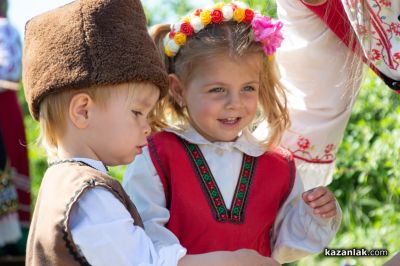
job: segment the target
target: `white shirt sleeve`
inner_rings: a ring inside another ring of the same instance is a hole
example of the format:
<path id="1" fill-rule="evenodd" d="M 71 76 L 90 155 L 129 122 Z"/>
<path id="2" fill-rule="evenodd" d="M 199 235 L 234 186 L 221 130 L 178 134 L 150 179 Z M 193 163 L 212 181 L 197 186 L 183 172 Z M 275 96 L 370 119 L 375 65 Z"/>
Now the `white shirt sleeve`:
<path id="1" fill-rule="evenodd" d="M 134 161 L 128 167 L 124 175 L 122 183 L 125 190 L 135 204 L 143 220 L 146 232 L 153 242 L 157 250 L 160 250 L 162 247 L 174 244 L 179 244 L 179 241 L 173 233 L 165 227 L 170 218 L 170 213 L 166 206 L 166 200 L 164 192 L 164 188 L 153 164 L 147 147 L 143 147 L 143 153 L 137 156 Z"/>
<path id="2" fill-rule="evenodd" d="M 319 216 L 313 214 L 313 209 L 307 205 L 302 198 L 302 194 L 304 191 L 302 182 L 300 177 L 296 176 L 295 184 L 288 198 L 285 203 L 281 208 L 275 221 L 271 239 L 272 253 L 272 257 L 282 263 L 292 262 L 308 255 L 321 252 L 324 247 L 326 247 L 335 236 L 340 224 L 342 213 L 339 205 L 337 203 L 337 213 L 334 217 L 327 219 L 320 218 Z"/>
<path id="3" fill-rule="evenodd" d="M 130 265 L 177 265 L 180 258 L 186 254 L 186 250 L 178 244 L 166 246 L 156 252 L 153 244 L 142 228 L 134 225 L 133 219 L 122 203 L 110 192 L 104 188 L 97 187 L 84 193 L 77 203 L 76 208 L 72 209 L 70 217 L 70 225 L 72 237 L 74 242 L 82 254 L 91 265 L 99 266 L 102 265 L 117 265 L 121 266 Z"/>
<path id="4" fill-rule="evenodd" d="M 310 10 L 299 0 L 277 0 L 277 10 L 278 16 L 284 24 L 284 40 L 276 55 L 276 60 L 279 66 L 281 81 L 286 90 L 287 102 L 292 127 L 284 133 L 281 144 L 296 156 L 296 165 L 304 184 L 308 188 L 329 184 L 332 180 L 337 148 L 341 141 L 357 95 L 362 77 L 360 73 L 362 62 L 327 26 L 319 17 Z M 267 125 L 261 125 L 260 131 L 266 131 Z"/>

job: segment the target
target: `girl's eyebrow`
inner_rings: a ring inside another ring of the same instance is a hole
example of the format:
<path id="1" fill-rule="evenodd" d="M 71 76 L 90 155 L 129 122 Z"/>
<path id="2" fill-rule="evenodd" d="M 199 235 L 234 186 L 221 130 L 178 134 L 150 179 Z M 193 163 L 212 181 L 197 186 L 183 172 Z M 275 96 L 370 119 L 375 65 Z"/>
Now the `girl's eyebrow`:
<path id="1" fill-rule="evenodd" d="M 219 85 L 224 86 L 228 84 L 220 81 L 216 81 L 218 82 L 212 82 L 204 84 L 203 86 L 207 87 L 212 85 L 216 86 L 214 85 Z M 253 80 L 246 82 L 241 85 L 258 84 L 261 83 L 257 80 Z"/>

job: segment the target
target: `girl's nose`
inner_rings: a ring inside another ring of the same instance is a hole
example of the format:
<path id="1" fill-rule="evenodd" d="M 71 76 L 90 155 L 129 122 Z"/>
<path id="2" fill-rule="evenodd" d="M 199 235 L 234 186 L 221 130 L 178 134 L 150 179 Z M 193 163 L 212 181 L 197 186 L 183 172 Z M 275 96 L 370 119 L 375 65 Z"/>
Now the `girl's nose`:
<path id="1" fill-rule="evenodd" d="M 227 108 L 232 109 L 237 108 L 242 106 L 242 103 L 241 98 L 239 93 L 231 93 L 229 94 L 228 95 Z"/>

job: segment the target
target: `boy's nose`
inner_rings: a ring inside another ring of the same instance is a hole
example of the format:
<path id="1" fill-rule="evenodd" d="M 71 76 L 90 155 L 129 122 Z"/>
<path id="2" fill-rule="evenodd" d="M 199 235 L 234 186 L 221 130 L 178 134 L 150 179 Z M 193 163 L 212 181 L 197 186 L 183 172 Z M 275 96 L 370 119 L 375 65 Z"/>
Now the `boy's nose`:
<path id="1" fill-rule="evenodd" d="M 151 132 L 151 128 L 148 122 L 146 121 L 144 125 L 143 126 L 143 131 L 145 135 L 145 136 L 149 136 Z"/>

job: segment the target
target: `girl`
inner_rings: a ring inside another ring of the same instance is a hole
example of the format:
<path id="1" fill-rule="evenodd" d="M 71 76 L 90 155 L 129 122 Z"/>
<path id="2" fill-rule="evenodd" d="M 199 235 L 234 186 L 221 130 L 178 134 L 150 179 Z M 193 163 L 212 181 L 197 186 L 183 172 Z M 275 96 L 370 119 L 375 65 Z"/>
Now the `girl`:
<path id="1" fill-rule="evenodd" d="M 279 51 L 277 57 L 280 67 L 282 76 L 281 80 L 286 88 L 290 116 L 292 123 L 290 130 L 285 132 L 281 145 L 293 152 L 297 167 L 306 189 L 329 184 L 332 179 L 337 149 L 342 139 L 354 103 L 361 85 L 362 73 L 362 58 L 393 90 L 399 87 L 400 73 L 398 65 L 400 48 L 399 33 L 400 23 L 398 19 L 400 12 L 400 1 L 387 1 L 307 0 L 301 1 L 277 0 L 278 15 L 286 24 L 283 46 Z M 262 123 L 256 131 L 256 136 L 261 137 L 267 133 L 267 123 Z M 321 70 L 324 75 L 317 75 Z M 307 67 L 303 67 L 306 61 Z"/>
<path id="2" fill-rule="evenodd" d="M 161 106 L 168 117 L 154 116 L 160 125 L 172 120 L 169 127 L 149 138 L 149 145 L 128 168 L 123 181 L 124 187 L 136 203 L 144 220 L 146 231 L 158 248 L 181 241 L 191 255 L 216 250 L 233 250 L 244 247 L 253 249 L 266 256 L 272 256 L 282 263 L 295 260 L 308 254 L 318 252 L 328 244 L 337 231 L 341 215 L 333 194 L 323 187 L 304 193 L 301 181 L 296 175 L 292 155 L 276 146 L 289 122 L 284 93 L 276 75 L 273 56 L 282 39 L 281 32 L 282 23 L 260 15 L 240 3 L 227 3 L 199 9 L 172 26 L 162 25 L 157 27 L 153 36 L 165 59 L 169 75 L 171 97 Z M 250 135 L 257 115 L 269 123 L 269 136 L 262 142 L 257 141 Z"/>

